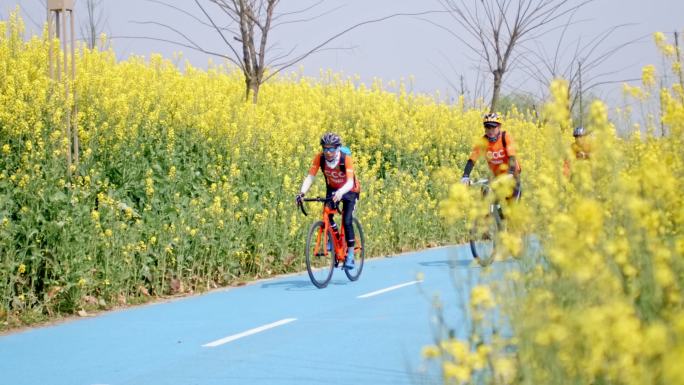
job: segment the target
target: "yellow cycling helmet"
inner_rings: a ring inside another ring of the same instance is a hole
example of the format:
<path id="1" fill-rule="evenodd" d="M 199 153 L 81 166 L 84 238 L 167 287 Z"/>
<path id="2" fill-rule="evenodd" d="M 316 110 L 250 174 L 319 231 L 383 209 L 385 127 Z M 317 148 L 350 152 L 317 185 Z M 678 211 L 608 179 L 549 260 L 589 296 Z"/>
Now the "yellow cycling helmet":
<path id="1" fill-rule="evenodd" d="M 483 116 L 483 124 L 486 125 L 489 123 L 494 123 L 500 125 L 502 124 L 502 120 L 501 116 L 497 113 L 488 113 Z"/>

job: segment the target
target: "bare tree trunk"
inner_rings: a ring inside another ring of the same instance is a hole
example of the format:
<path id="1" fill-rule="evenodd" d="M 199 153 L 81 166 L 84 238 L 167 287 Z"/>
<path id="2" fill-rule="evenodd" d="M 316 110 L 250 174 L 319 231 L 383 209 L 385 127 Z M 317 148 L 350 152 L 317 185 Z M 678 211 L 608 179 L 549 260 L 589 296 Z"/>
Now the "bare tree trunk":
<path id="1" fill-rule="evenodd" d="M 81 25 L 81 33 L 87 45 L 90 49 L 94 49 L 97 45 L 99 35 L 102 31 L 103 25 L 105 22 L 102 9 L 102 0 L 85 0 L 86 14 L 86 20 Z"/>
<path id="2" fill-rule="evenodd" d="M 90 49 L 94 49 L 96 45 L 97 37 L 97 31 L 96 27 L 94 11 L 95 11 L 95 6 L 92 0 L 88 0 L 86 3 L 88 17 L 87 34 L 86 38 L 87 44 Z"/>
<path id="3" fill-rule="evenodd" d="M 259 83 L 255 83 L 252 91 L 253 95 L 253 101 L 252 99 L 253 104 L 257 104 L 260 85 Z"/>
<path id="4" fill-rule="evenodd" d="M 249 101 L 252 96 L 252 101 L 255 105 L 258 101 L 258 96 L 261 84 L 251 75 L 245 74 L 245 101 Z"/>
<path id="5" fill-rule="evenodd" d="M 680 64 L 678 68 L 677 74 L 679 79 L 680 86 L 684 89 L 684 76 L 681 65 L 681 57 L 679 43 L 679 35 L 677 31 L 675 31 L 674 34 L 675 46 L 676 54 L 676 58 L 675 60 Z"/>
<path id="6" fill-rule="evenodd" d="M 663 114 L 664 106 L 663 93 L 659 93 L 659 105 L 661 117 Z M 663 119 L 659 119 L 660 123 L 661 133 L 661 137 L 665 137 L 665 124 Z M 660 85 L 659 89 L 663 89 L 664 85 L 662 79 L 660 81 Z"/>
<path id="7" fill-rule="evenodd" d="M 501 71 L 493 71 L 494 80 L 493 84 L 492 97 L 490 103 L 490 112 L 496 112 L 499 100 L 502 83 L 502 75 Z"/>
<path id="8" fill-rule="evenodd" d="M 271 28 L 271 19 L 273 14 L 273 10 L 278 0 L 267 0 L 266 4 L 265 21 L 258 20 L 260 10 L 264 3 L 257 4 L 244 0 L 233 1 L 234 8 L 234 14 L 239 21 L 240 35 L 240 39 L 242 43 L 243 53 L 242 59 L 243 63 L 243 70 L 246 80 L 246 100 L 249 100 L 250 91 L 252 94 L 252 101 L 255 105 L 258 100 L 258 92 L 263 79 L 266 46 L 269 29 Z M 258 49 L 255 42 L 255 27 L 257 27 L 260 33 L 260 39 Z"/>

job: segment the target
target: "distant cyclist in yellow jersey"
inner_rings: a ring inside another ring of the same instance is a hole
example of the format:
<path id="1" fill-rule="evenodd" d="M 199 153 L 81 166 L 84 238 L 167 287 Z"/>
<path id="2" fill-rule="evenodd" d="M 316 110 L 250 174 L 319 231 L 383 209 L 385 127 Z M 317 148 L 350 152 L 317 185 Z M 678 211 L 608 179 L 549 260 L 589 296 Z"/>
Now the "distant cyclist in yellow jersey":
<path id="1" fill-rule="evenodd" d="M 590 159 L 591 148 L 587 137 L 588 133 L 584 127 L 580 126 L 581 127 L 576 127 L 573 131 L 573 137 L 576 139 L 572 145 L 573 154 L 574 152 L 576 159 Z"/>
<path id="2" fill-rule="evenodd" d="M 571 149 L 574 155 L 576 160 L 586 160 L 590 159 L 591 147 L 588 136 L 589 134 L 584 127 L 580 126 L 573 129 L 573 136 L 575 139 L 571 146 Z M 566 158 L 563 165 L 563 172 L 566 177 L 570 177 L 570 161 Z"/>

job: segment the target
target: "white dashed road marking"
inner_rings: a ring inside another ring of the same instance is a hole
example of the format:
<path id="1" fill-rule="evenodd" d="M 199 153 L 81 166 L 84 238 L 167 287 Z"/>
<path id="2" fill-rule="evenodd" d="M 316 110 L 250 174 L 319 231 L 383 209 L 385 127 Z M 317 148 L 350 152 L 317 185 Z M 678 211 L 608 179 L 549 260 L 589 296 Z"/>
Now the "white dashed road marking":
<path id="1" fill-rule="evenodd" d="M 378 295 L 404 287 L 416 284 L 422 282 L 422 280 L 415 280 L 417 281 L 413 281 L 393 286 L 362 295 L 361 295 L 356 298 L 366 298 Z"/>
<path id="2" fill-rule="evenodd" d="M 295 318 L 288 318 L 269 324 L 265 325 L 255 328 L 230 336 L 221 339 L 202 345 L 204 347 L 214 347 L 222 345 L 244 337 L 259 333 L 260 332 L 286 324 L 298 320 Z"/>

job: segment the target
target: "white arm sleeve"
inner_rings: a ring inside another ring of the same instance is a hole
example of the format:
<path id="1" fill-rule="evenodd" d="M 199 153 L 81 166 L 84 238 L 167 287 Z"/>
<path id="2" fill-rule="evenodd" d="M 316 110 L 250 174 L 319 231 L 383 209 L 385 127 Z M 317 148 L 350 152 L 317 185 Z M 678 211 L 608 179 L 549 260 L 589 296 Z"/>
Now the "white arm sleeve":
<path id="1" fill-rule="evenodd" d="M 342 195 L 343 195 L 352 190 L 354 183 L 354 179 L 352 178 L 348 178 L 348 179 L 344 185 L 339 189 L 337 191 Z"/>
<path id="2" fill-rule="evenodd" d="M 314 176 L 310 175 L 307 175 L 302 184 L 300 192 L 303 194 L 304 194 L 308 191 L 312 184 L 314 180 Z"/>

